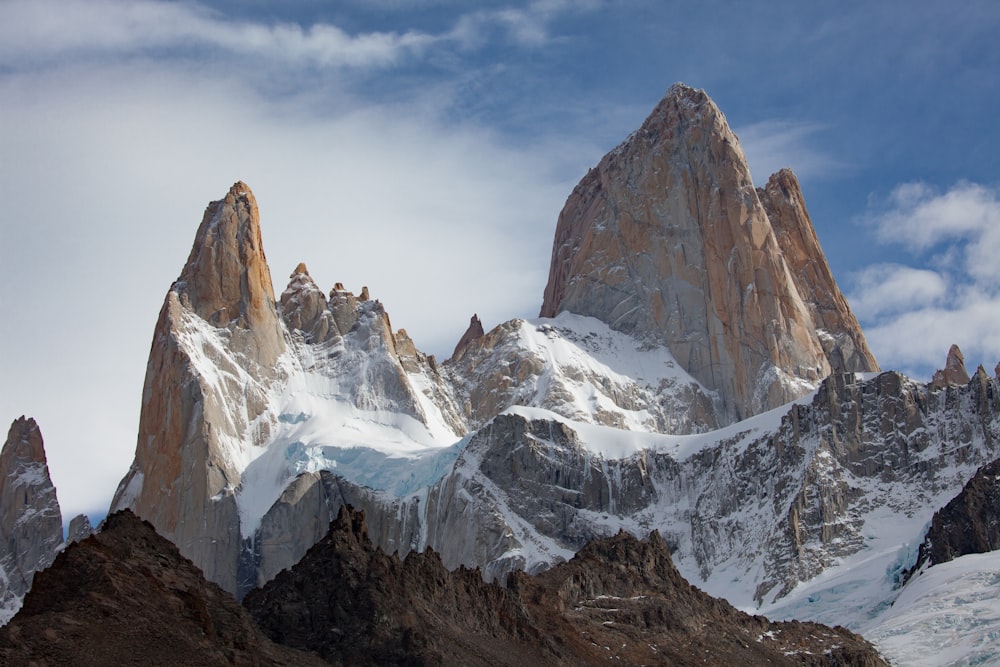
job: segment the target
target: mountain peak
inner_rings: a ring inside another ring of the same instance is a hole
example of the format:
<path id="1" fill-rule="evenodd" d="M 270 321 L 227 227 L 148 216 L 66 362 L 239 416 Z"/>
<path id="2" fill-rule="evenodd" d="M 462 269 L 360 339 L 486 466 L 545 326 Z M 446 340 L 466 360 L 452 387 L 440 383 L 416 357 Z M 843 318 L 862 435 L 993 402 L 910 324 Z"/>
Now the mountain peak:
<path id="1" fill-rule="evenodd" d="M 965 365 L 964 355 L 957 344 L 951 344 L 946 360 L 945 368 L 935 372 L 931 382 L 932 386 L 939 388 L 943 388 L 950 385 L 965 385 L 971 380 Z"/>
<path id="2" fill-rule="evenodd" d="M 617 330 L 668 347 L 682 368 L 718 396 L 722 421 L 733 421 L 780 405 L 803 395 L 831 370 L 830 357 L 842 337 L 868 352 L 853 316 L 833 316 L 818 323 L 790 273 L 784 252 L 753 183 L 742 149 L 720 110 L 704 92 L 677 83 L 668 92 L 639 129 L 592 168 L 569 197 L 558 219 L 541 316 L 552 317 L 563 311 L 596 317 Z M 849 370 L 870 370 L 852 348 L 841 354 Z M 788 219 L 806 229 L 793 235 L 815 238 L 807 216 L 797 215 Z M 828 300 L 839 314 L 850 312 L 841 296 Z M 830 327 L 831 350 L 826 350 L 819 329 Z M 831 277 L 814 289 L 818 292 L 837 289 Z"/>
<path id="3" fill-rule="evenodd" d="M 23 416 L 13 422 L 0 454 L 0 528 L 0 543 L 4 546 L 0 553 L 0 625 L 7 621 L 20 605 L 21 599 L 30 587 L 35 572 L 45 569 L 52 561 L 62 540 L 62 517 L 55 490 L 49 475 L 41 432 L 35 420 Z"/>
<path id="4" fill-rule="evenodd" d="M 252 191 L 243 181 L 237 181 L 223 199 L 212 202 L 207 206 L 188 259 L 175 286 L 184 301 L 193 312 L 216 327 L 230 327 L 254 332 L 253 356 L 264 365 L 272 365 L 283 350 L 271 278 L 262 243 L 258 207 Z"/>
<path id="5" fill-rule="evenodd" d="M 478 318 L 478 314 L 475 314 L 471 317 L 469 326 L 458 342 L 452 355 L 453 359 L 457 358 L 464 349 L 472 342 L 483 337 L 485 333 L 481 320 Z"/>

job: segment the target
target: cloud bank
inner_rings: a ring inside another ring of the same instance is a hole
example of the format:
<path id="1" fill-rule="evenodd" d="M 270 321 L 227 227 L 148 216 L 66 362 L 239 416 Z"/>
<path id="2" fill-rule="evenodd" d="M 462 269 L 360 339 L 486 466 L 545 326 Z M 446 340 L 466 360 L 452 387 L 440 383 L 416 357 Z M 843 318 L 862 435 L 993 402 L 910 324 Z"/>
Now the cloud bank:
<path id="1" fill-rule="evenodd" d="M 909 263 L 879 263 L 852 275 L 849 298 L 865 329 L 867 338 L 883 368 L 896 368 L 926 380 L 934 369 L 942 367 L 950 344 L 959 344 L 970 367 L 982 363 L 992 374 L 993 366 L 1000 358 L 1000 264 L 996 259 L 1000 254 L 1000 189 L 963 181 L 943 192 L 918 181 L 897 186 L 884 201 L 873 201 L 864 222 L 886 246 L 902 250 Z"/>

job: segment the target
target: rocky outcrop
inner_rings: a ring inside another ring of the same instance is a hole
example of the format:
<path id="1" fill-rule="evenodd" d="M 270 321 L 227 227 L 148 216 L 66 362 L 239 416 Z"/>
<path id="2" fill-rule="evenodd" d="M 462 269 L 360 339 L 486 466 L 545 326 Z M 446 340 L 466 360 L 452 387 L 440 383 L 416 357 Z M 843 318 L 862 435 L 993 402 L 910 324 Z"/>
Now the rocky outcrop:
<path id="1" fill-rule="evenodd" d="M 871 371 L 876 367 L 862 335 L 819 254 L 816 259 L 823 281 L 815 291 L 833 290 L 830 297 L 799 293 L 792 267 L 803 269 L 799 260 L 789 261 L 754 187 L 739 143 L 720 111 L 704 92 L 678 84 L 671 88 L 643 125 L 586 175 L 567 200 L 558 221 L 541 315 L 549 318 L 565 310 L 599 318 L 613 328 L 668 347 L 682 367 L 708 389 L 718 392 L 720 420 L 733 422 L 800 397 L 831 371 L 831 356 L 847 370 Z M 787 199 L 772 202 L 784 215 L 786 242 L 800 255 L 814 250 L 815 234 L 804 211 L 796 212 Z"/>
<path id="2" fill-rule="evenodd" d="M 71 519 L 66 540 L 67 544 L 78 542 L 92 535 L 95 531 L 88 517 L 83 514 L 79 514 Z"/>
<path id="3" fill-rule="evenodd" d="M 24 595 L 31 587 L 35 574 L 49 566 L 63 541 L 62 516 L 55 489 L 50 479 L 42 436 L 36 421 L 22 416 L 12 423 L 0 454 L 0 558 L 0 624 L 5 623 L 18 608 Z"/>
<path id="4" fill-rule="evenodd" d="M 988 552 L 1000 549 L 1000 458 L 980 468 L 959 494 L 944 507 L 935 512 L 924 541 L 919 549 L 918 560 L 913 570 L 919 570 L 923 564 L 933 565 L 950 561 L 963 555 Z"/>
<path id="5" fill-rule="evenodd" d="M 644 542 L 624 533 L 587 545 L 572 561 L 535 577 L 518 573 L 506 587 L 484 583 L 478 572 L 464 569 L 448 572 L 435 552 L 413 553 L 401 560 L 376 549 L 369 540 L 364 514 L 342 507 L 327 536 L 309 551 L 302 561 L 244 599 L 244 604 L 274 640 L 320 653 L 325 659 L 351 664 L 579 665 L 618 662 L 625 664 L 781 664 L 884 665 L 872 647 L 845 629 L 798 623 L 773 624 L 761 617 L 750 617 L 688 585 L 673 566 L 667 545 L 655 532 Z"/>
<path id="6" fill-rule="evenodd" d="M 262 244 L 259 214 L 254 194 L 244 182 L 236 182 L 224 199 L 210 203 L 206 209 L 188 260 L 172 290 L 185 308 L 215 327 L 227 329 L 232 337 L 231 345 L 250 361 L 264 376 L 274 366 L 285 347 L 276 309 L 272 282 Z"/>
<path id="7" fill-rule="evenodd" d="M 482 323 L 476 313 L 471 318 L 469 326 L 458 342 L 452 354 L 452 359 L 457 359 L 470 343 L 483 337 L 485 333 Z"/>
<path id="8" fill-rule="evenodd" d="M 541 407 L 574 420 L 614 426 L 621 429 L 680 434 L 707 431 L 716 426 L 714 396 L 679 368 L 668 351 L 612 330 L 598 320 L 564 313 L 552 320 L 528 321 L 517 319 L 502 323 L 468 345 L 444 364 L 452 388 L 451 392 L 470 430 L 477 429 L 512 406 Z"/>
<path id="9" fill-rule="evenodd" d="M 300 474 L 284 491 L 263 517 L 245 558 L 238 593 L 240 597 L 253 588 L 263 586 L 280 572 L 293 566 L 327 533 L 330 522 L 344 506 L 351 505 L 373 517 L 369 523 L 372 540 L 388 553 L 406 554 L 423 548 L 421 530 L 424 523 L 419 514 L 419 499 L 397 499 L 345 479 L 329 471 Z"/>
<path id="10" fill-rule="evenodd" d="M 308 274 L 304 264 L 299 264 L 281 298 L 281 315 L 292 337 L 292 347 L 303 372 L 330 386 L 331 390 L 363 410 L 384 410 L 408 415 L 427 425 L 429 418 L 408 374 L 422 375 L 427 379 L 424 388 L 448 425 L 457 434 L 464 431 L 464 424 L 452 405 L 433 357 L 419 351 L 403 328 L 393 333 L 389 316 L 381 302 L 370 298 L 368 288 L 364 287 L 359 298 L 340 283 L 335 284 L 327 299 Z"/>
<path id="11" fill-rule="evenodd" d="M 256 201 L 246 184 L 237 182 L 224 198 L 208 205 L 186 265 L 167 294 L 156 325 L 144 383 L 135 460 L 114 496 L 112 511 L 130 507 L 205 571 L 207 577 L 228 590 L 235 590 L 237 565 L 242 540 L 235 494 L 254 447 L 266 445 L 275 422 L 274 400 L 288 374 L 287 365 L 280 362 L 287 347 L 262 246 Z"/>
<path id="12" fill-rule="evenodd" d="M 964 361 L 964 357 L 958 345 L 953 344 L 949 350 L 946 361 L 945 368 L 937 370 L 933 376 L 931 384 L 936 388 L 941 389 L 951 385 L 963 385 L 968 383 L 971 379 L 966 369 Z"/>
<path id="13" fill-rule="evenodd" d="M 100 533 L 67 547 L 46 571 L 39 573 L 22 609 L 6 628 L 0 629 L 0 663 L 7 665 L 323 665 L 323 661 L 309 653 L 274 644 L 261 632 L 247 612 L 217 586 L 206 581 L 200 571 L 180 555 L 173 544 L 156 534 L 152 526 L 127 511 L 108 516 Z"/>

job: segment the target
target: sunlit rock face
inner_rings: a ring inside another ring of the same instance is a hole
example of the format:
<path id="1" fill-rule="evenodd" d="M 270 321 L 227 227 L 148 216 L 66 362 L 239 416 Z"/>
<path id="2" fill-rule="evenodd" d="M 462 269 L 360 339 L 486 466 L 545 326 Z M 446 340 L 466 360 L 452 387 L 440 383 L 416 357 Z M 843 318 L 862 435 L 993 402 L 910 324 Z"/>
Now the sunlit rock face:
<path id="1" fill-rule="evenodd" d="M 878 364 L 868 347 L 860 326 L 838 286 L 823 253 L 807 210 L 799 182 L 794 173 L 786 168 L 771 175 L 766 185 L 757 189 L 758 196 L 766 212 L 795 287 L 809 312 L 827 357 L 834 370 L 870 372 L 879 370 Z"/>
<path id="2" fill-rule="evenodd" d="M 241 539 L 235 491 L 254 447 L 266 444 L 276 419 L 273 397 L 288 373 L 280 362 L 287 345 L 276 307 L 270 274 L 262 246 L 257 202 L 246 183 L 236 182 L 224 198 L 207 206 L 189 257 L 179 277 L 168 292 L 155 327 L 143 392 L 135 462 L 117 490 L 111 510 L 132 509 L 170 540 L 212 580 L 233 591 Z"/>
<path id="3" fill-rule="evenodd" d="M 50 479 L 42 436 L 36 421 L 22 416 L 12 423 L 0 454 L 0 552 L 0 624 L 6 623 L 20 606 L 22 598 L 30 588 L 35 573 L 46 568 L 51 564 L 62 541 L 62 518 L 55 488 Z"/>
<path id="4" fill-rule="evenodd" d="M 949 350 L 946 360 L 945 367 L 936 371 L 932 379 L 932 384 L 938 388 L 944 388 L 950 385 L 966 385 L 971 379 L 965 366 L 964 356 L 960 349 L 957 345 L 952 345 Z"/>
<path id="5" fill-rule="evenodd" d="M 868 371 L 877 368 L 858 326 L 833 282 L 798 192 L 798 208 L 779 191 L 768 199 L 781 218 L 782 244 L 756 189 L 738 141 L 720 111 L 704 92 L 678 84 L 671 88 L 642 126 L 587 174 L 568 199 L 558 221 L 541 315 L 550 318 L 563 310 L 596 317 L 617 330 L 667 346 L 683 368 L 708 389 L 719 393 L 719 415 L 728 423 L 769 409 L 805 394 L 830 372 L 832 356 L 848 370 Z M 821 281 L 802 293 L 793 274 L 805 254 L 818 264 Z"/>

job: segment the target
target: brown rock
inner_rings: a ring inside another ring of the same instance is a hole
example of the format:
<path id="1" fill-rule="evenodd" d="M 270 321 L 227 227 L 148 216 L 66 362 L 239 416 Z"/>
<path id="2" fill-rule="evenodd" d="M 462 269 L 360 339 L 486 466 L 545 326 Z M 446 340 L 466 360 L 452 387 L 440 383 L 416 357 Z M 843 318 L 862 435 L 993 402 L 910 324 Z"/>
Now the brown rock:
<path id="1" fill-rule="evenodd" d="M 770 177 L 765 187 L 756 190 L 766 212 L 796 288 L 810 313 L 815 327 L 821 331 L 820 340 L 834 370 L 868 372 L 878 371 L 879 367 L 867 344 L 859 324 L 835 280 L 823 253 L 807 210 L 798 180 L 790 169 L 782 169 Z"/>
<path id="2" fill-rule="evenodd" d="M 40 573 L 20 612 L 7 627 L 0 629 L 0 665 L 318 665 L 325 664 L 315 655 L 273 644 L 257 627 L 248 614 L 224 591 L 207 581 L 191 562 L 181 557 L 174 545 L 156 534 L 151 525 L 126 512 L 110 515 L 100 533 L 69 546 L 46 571 Z"/>
<path id="3" fill-rule="evenodd" d="M 206 210 L 189 257 L 175 287 L 183 302 L 195 313 L 215 326 L 249 333 L 249 339 L 243 351 L 262 367 L 272 366 L 284 349 L 284 340 L 280 329 L 270 273 L 262 246 L 258 207 L 250 188 L 244 182 L 236 182 L 224 199 L 210 203 Z"/>
<path id="4" fill-rule="evenodd" d="M 666 542 L 655 532 L 642 541 L 624 533 L 588 544 L 572 560 L 534 577 L 517 572 L 505 587 L 484 583 L 478 571 L 462 568 L 449 573 L 435 552 L 412 553 L 403 560 L 372 547 L 364 514 L 342 506 L 326 537 L 311 549 L 300 562 L 245 598 L 244 604 L 272 638 L 350 664 L 576 665 L 607 664 L 609 660 L 622 664 L 885 665 L 871 645 L 847 630 L 810 623 L 772 623 L 762 617 L 746 615 L 690 586 L 675 569 Z"/>
<path id="5" fill-rule="evenodd" d="M 327 299 L 323 292 L 315 283 L 309 274 L 304 263 L 300 263 L 290 277 L 290 281 L 280 298 L 281 316 L 289 330 L 301 332 L 307 343 L 322 342 L 340 334 L 328 308 Z"/>
<path id="6" fill-rule="evenodd" d="M 682 368 L 719 396 L 723 421 L 734 421 L 802 396 L 830 371 L 830 363 L 808 305 L 799 292 L 768 216 L 755 191 L 741 146 L 720 111 L 704 92 L 678 84 L 671 88 L 643 125 L 587 174 L 568 199 L 558 221 L 541 315 L 549 318 L 564 310 L 599 318 L 617 330 L 668 346 Z M 865 346 L 842 355 L 845 361 L 870 357 Z M 861 333 L 833 330 L 831 336 L 857 340 Z M 831 323 L 850 320 L 843 314 L 829 318 Z M 797 234 L 806 238 L 813 235 L 811 228 Z M 808 219 L 797 215 L 798 224 Z"/>
<path id="7" fill-rule="evenodd" d="M 474 314 L 467 329 L 458 342 L 452 355 L 452 359 L 458 358 L 463 351 L 471 342 L 482 338 L 485 334 L 483 326 L 477 314 Z"/>
<path id="8" fill-rule="evenodd" d="M 953 344 L 949 350 L 944 369 L 940 369 L 934 373 L 931 383 L 932 387 L 940 389 L 952 385 L 967 385 L 971 379 L 965 367 L 964 361 L 964 357 L 958 345 Z"/>

